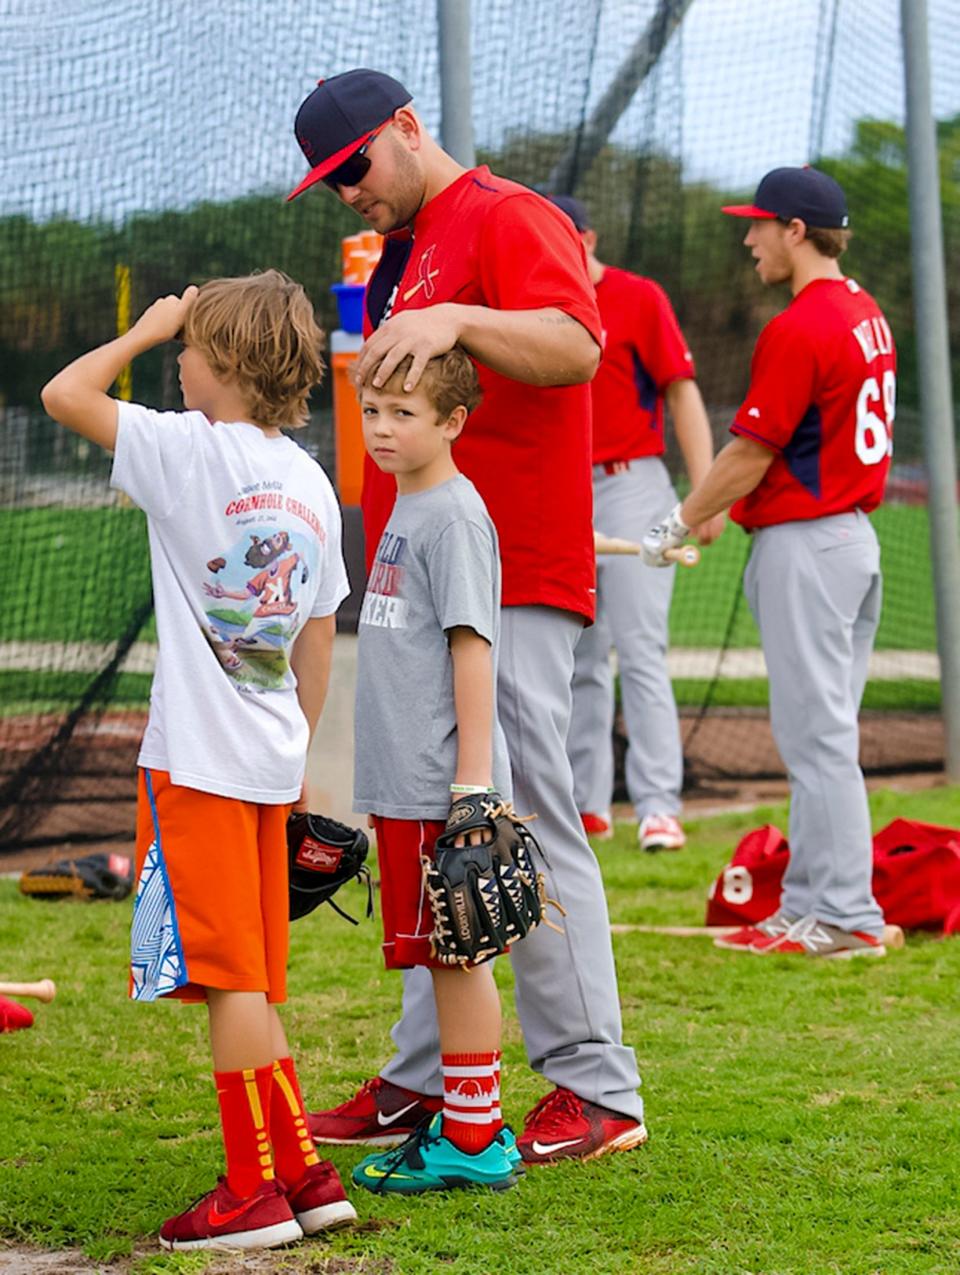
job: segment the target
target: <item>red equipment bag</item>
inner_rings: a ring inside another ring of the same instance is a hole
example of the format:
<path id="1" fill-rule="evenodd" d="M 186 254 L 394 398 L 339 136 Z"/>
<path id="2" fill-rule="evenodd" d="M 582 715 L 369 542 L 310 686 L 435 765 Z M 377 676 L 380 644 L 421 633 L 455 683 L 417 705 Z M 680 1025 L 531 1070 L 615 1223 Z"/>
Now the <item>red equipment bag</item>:
<path id="1" fill-rule="evenodd" d="M 873 840 L 873 892 L 887 923 L 907 929 L 928 929 L 960 934 L 960 830 L 897 818 L 877 833 Z M 711 886 L 708 896 L 705 925 L 714 926 L 756 923 L 775 912 L 780 902 L 782 880 L 789 858 L 789 846 L 782 832 L 771 824 L 749 832 L 739 843 L 730 864 L 723 870 Z"/>

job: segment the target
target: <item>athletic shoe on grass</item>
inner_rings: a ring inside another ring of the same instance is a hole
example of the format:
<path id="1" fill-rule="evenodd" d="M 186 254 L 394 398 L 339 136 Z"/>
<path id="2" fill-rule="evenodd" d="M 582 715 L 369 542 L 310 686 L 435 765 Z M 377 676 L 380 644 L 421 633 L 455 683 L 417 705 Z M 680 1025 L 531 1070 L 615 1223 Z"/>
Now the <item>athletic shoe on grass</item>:
<path id="1" fill-rule="evenodd" d="M 522 1158 L 529 1164 L 549 1163 L 565 1159 L 589 1160 L 614 1151 L 624 1151 L 639 1146 L 647 1140 L 647 1130 L 641 1122 L 584 1100 L 565 1088 L 558 1087 L 542 1099 L 526 1116 L 524 1129 L 517 1142 Z"/>
<path id="2" fill-rule="evenodd" d="M 609 840 L 614 836 L 612 814 L 608 811 L 603 813 L 581 812 L 580 817 L 586 835 L 600 840 Z"/>
<path id="3" fill-rule="evenodd" d="M 685 836 L 682 826 L 674 816 L 653 814 L 645 817 L 640 821 L 638 829 L 638 841 L 641 849 L 650 852 L 665 850 L 680 850 L 685 844 Z"/>
<path id="4" fill-rule="evenodd" d="M 258 1249 L 273 1248 L 301 1239 L 304 1232 L 295 1217 L 280 1185 L 275 1181 L 265 1183 L 249 1198 L 239 1198 L 230 1191 L 225 1177 L 220 1177 L 217 1186 L 184 1212 L 166 1221 L 161 1228 L 159 1239 L 162 1247 L 169 1250 L 224 1249 Z"/>
<path id="5" fill-rule="evenodd" d="M 356 1210 L 347 1198 L 337 1171 L 329 1161 L 321 1161 L 307 1169 L 304 1175 L 297 1184 L 286 1189 L 286 1197 L 291 1210 L 305 1235 L 312 1235 L 352 1224 L 357 1218 Z"/>
<path id="6" fill-rule="evenodd" d="M 851 959 L 858 956 L 881 957 L 886 956 L 886 950 L 881 938 L 861 931 L 849 931 L 821 921 L 812 915 L 800 919 L 792 925 L 783 937 L 757 953 L 774 955 L 787 954 L 805 955 L 830 959 Z"/>
<path id="7" fill-rule="evenodd" d="M 395 1085 L 378 1076 L 365 1082 L 350 1100 L 331 1110 L 308 1113 L 308 1126 L 315 1143 L 333 1145 L 361 1145 L 391 1147 L 401 1144 L 422 1124 L 442 1108 L 442 1098 L 423 1095 Z"/>
<path id="8" fill-rule="evenodd" d="M 720 948 L 744 952 L 766 949 L 772 941 L 781 939 L 798 918 L 789 916 L 780 910 L 754 925 L 745 926 L 727 935 L 719 936 L 714 939 L 714 945 Z"/>
<path id="9" fill-rule="evenodd" d="M 514 1186 L 517 1180 L 508 1154 L 502 1142 L 496 1138 L 481 1152 L 466 1153 L 441 1134 L 443 1116 L 438 1113 L 429 1124 L 422 1126 L 400 1147 L 366 1157 L 353 1170 L 352 1179 L 355 1184 L 375 1193 L 417 1194 L 435 1191 L 480 1186 L 500 1191 Z"/>

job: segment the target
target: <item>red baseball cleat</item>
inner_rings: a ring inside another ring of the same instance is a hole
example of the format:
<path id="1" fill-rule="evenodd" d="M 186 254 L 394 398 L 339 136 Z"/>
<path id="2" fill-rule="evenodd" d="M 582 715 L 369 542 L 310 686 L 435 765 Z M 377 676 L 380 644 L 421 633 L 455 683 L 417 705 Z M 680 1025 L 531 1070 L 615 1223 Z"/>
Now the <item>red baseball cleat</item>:
<path id="1" fill-rule="evenodd" d="M 794 923 L 783 938 L 766 949 L 758 950 L 760 955 L 768 951 L 772 954 L 804 955 L 827 959 L 849 959 L 864 956 L 876 958 L 886 956 L 886 948 L 881 938 L 862 931 L 849 931 L 818 920 L 813 916 L 807 916 Z"/>
<path id="2" fill-rule="evenodd" d="M 584 1100 L 565 1088 L 558 1087 L 538 1102 L 525 1118 L 525 1127 L 517 1142 L 523 1160 L 530 1164 L 547 1163 L 569 1158 L 589 1160 L 613 1151 L 628 1150 L 641 1145 L 648 1139 L 644 1123 Z"/>
<path id="3" fill-rule="evenodd" d="M 250 1197 L 240 1199 L 230 1191 L 225 1177 L 219 1177 L 217 1186 L 184 1212 L 166 1221 L 161 1228 L 159 1240 L 162 1247 L 169 1250 L 224 1249 L 253 1249 L 272 1248 L 301 1239 L 303 1232 L 288 1203 L 282 1188 L 276 1181 L 266 1182 Z"/>
<path id="4" fill-rule="evenodd" d="M 761 952 L 782 939 L 797 918 L 790 917 L 778 910 L 777 912 L 754 925 L 744 926 L 727 935 L 717 936 L 714 940 L 715 946 L 729 950 L 751 952 Z"/>
<path id="5" fill-rule="evenodd" d="M 328 1161 L 321 1161 L 308 1169 L 297 1184 L 287 1189 L 286 1196 L 289 1205 L 305 1236 L 350 1225 L 357 1220 L 357 1212 L 347 1198 L 336 1168 Z"/>
<path id="6" fill-rule="evenodd" d="M 34 1018 L 30 1010 L 18 1002 L 10 1000 L 4 997 L 0 997 L 0 1033 L 9 1032 L 29 1028 L 34 1024 Z"/>
<path id="7" fill-rule="evenodd" d="M 393 1146 L 402 1143 L 421 1125 L 443 1108 L 443 1098 L 420 1094 L 395 1085 L 377 1075 L 363 1084 L 353 1098 L 331 1110 L 307 1113 L 308 1126 L 315 1143 L 337 1145 Z"/>
<path id="8" fill-rule="evenodd" d="M 612 816 L 609 811 L 604 813 L 582 812 L 580 816 L 583 827 L 586 834 L 601 840 L 607 840 L 612 838 L 614 834 Z"/>

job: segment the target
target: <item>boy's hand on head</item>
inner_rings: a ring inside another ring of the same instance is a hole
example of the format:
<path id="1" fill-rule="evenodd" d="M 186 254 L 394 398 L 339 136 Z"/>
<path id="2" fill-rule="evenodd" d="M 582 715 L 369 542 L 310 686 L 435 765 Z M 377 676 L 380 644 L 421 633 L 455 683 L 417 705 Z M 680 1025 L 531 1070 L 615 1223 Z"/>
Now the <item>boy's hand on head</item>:
<path id="1" fill-rule="evenodd" d="M 406 356 L 412 356 L 412 363 L 404 385 L 404 391 L 414 390 L 429 360 L 452 349 L 459 339 L 460 328 L 456 318 L 458 307 L 447 302 L 419 310 L 404 311 L 387 320 L 364 342 L 356 368 L 356 383 L 360 388 L 369 382 L 375 388 L 381 388 Z"/>
<path id="2" fill-rule="evenodd" d="M 198 293 L 199 289 L 193 284 L 186 288 L 181 296 L 173 294 L 157 299 L 141 316 L 134 325 L 133 332 L 140 338 L 152 345 L 156 345 L 172 339 L 179 333 L 183 326 L 186 316 Z"/>

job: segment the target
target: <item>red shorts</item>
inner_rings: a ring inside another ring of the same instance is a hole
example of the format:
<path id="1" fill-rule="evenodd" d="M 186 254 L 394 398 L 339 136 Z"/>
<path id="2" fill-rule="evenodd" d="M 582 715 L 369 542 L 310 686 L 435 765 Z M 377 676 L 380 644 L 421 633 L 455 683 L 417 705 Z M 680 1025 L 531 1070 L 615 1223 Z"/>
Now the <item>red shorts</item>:
<path id="1" fill-rule="evenodd" d="M 430 937 L 433 927 L 433 917 L 423 880 L 420 853 L 432 858 L 437 837 L 445 830 L 445 822 L 389 819 L 373 816 L 380 872 L 381 909 L 384 933 L 383 951 L 386 968 L 394 969 L 415 966 L 442 967 L 431 956 Z"/>
<path id="2" fill-rule="evenodd" d="M 235 991 L 263 991 L 272 1004 L 285 1001 L 289 929 L 288 867 L 286 845 L 287 805 L 261 805 L 173 784 L 167 771 L 139 770 L 136 858 L 137 896 L 132 928 L 130 994 L 133 999 L 153 1000 L 161 996 L 203 1002 L 206 987 Z"/>

